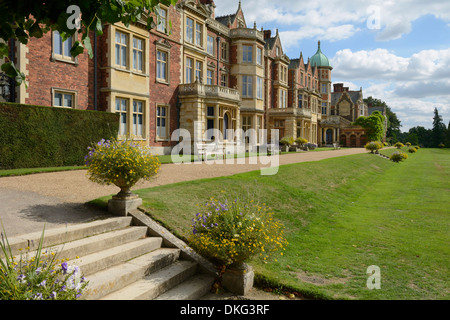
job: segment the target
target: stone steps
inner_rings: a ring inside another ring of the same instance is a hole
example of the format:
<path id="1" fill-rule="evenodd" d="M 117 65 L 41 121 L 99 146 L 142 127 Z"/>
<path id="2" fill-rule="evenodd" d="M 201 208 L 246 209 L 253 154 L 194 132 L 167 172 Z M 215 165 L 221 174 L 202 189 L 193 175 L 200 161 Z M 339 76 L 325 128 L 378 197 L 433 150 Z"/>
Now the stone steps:
<path id="1" fill-rule="evenodd" d="M 169 247 L 165 246 L 163 237 L 157 235 L 149 236 L 149 226 L 133 226 L 133 217 L 127 216 L 96 221 L 57 229 L 45 230 L 44 237 L 44 251 L 56 252 L 59 259 L 68 259 L 68 265 L 78 265 L 89 283 L 85 289 L 81 298 L 87 300 L 145 300 L 158 299 L 167 300 L 198 299 L 208 292 L 214 281 L 214 277 L 201 272 L 198 261 L 183 258 L 181 253 L 185 248 Z M 15 255 L 21 248 L 37 249 L 42 232 L 38 232 L 13 238 L 9 241 Z M 33 252 L 29 252 L 30 256 L 34 256 Z"/>

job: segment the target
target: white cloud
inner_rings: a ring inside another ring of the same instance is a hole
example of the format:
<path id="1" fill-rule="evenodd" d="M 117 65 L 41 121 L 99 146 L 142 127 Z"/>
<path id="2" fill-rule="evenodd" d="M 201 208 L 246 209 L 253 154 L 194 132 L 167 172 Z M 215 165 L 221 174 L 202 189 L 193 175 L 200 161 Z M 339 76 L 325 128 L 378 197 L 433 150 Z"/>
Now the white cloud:
<path id="1" fill-rule="evenodd" d="M 304 38 L 309 36 L 302 35 L 307 27 L 321 29 L 315 33 L 320 35 L 336 28 L 346 27 L 340 39 L 348 38 L 354 35 L 362 26 L 367 27 L 367 22 L 375 19 L 380 25 L 377 35 L 377 40 L 382 41 L 397 39 L 410 32 L 412 22 L 424 15 L 432 15 L 445 21 L 450 21 L 450 1 L 434 0 L 370 0 L 366 1 L 344 0 L 317 0 L 313 2 L 309 1 L 289 0 L 243 0 L 242 5 L 248 25 L 256 21 L 258 26 L 264 26 L 264 24 L 275 24 L 285 31 L 296 32 L 290 34 Z M 232 14 L 237 10 L 238 0 L 219 0 L 215 2 L 217 15 Z"/>

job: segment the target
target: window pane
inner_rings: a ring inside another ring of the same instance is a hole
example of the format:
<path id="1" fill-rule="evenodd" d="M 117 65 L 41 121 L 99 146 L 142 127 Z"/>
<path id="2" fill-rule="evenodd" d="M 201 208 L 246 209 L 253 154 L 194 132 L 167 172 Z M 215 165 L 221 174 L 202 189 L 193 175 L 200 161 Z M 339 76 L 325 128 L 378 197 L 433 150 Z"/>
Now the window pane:
<path id="1" fill-rule="evenodd" d="M 126 64 L 127 48 L 122 46 L 121 49 L 122 66 L 126 67 L 127 63 Z"/>
<path id="2" fill-rule="evenodd" d="M 64 94 L 64 106 L 67 107 L 72 107 L 72 100 L 73 96 L 70 94 Z"/>
<path id="3" fill-rule="evenodd" d="M 59 32 L 55 31 L 54 30 L 53 37 L 53 43 L 54 53 L 57 54 L 62 55 L 62 40 L 60 35 Z"/>
<path id="4" fill-rule="evenodd" d="M 55 93 L 54 98 L 54 105 L 57 106 L 62 106 L 62 94 L 60 93 Z"/>
<path id="5" fill-rule="evenodd" d="M 120 65 L 120 45 L 116 44 L 115 48 L 116 64 L 119 65 Z"/>

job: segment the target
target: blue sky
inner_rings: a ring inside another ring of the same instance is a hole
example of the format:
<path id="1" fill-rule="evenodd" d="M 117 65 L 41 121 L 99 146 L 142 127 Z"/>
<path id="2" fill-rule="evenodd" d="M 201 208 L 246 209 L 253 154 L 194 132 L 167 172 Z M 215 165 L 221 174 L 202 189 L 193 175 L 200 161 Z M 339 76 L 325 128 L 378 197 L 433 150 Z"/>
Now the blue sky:
<path id="1" fill-rule="evenodd" d="M 284 51 L 291 59 L 298 58 L 302 51 L 304 58 L 313 56 L 317 49 L 317 41 L 321 40 L 321 50 L 330 60 L 333 67 L 332 82 L 342 82 L 352 90 L 363 88 L 364 97 L 371 96 L 385 101 L 397 115 L 402 125 L 401 130 L 406 131 L 415 126 L 432 127 L 433 109 L 437 108 L 447 126 L 450 120 L 450 0 L 369 0 L 365 1 L 345 0 L 317 0 L 313 1 L 295 0 L 242 0 L 242 6 L 249 28 L 256 20 L 257 28 L 261 28 L 279 31 Z M 216 16 L 234 13 L 238 6 L 238 0 L 216 0 Z"/>

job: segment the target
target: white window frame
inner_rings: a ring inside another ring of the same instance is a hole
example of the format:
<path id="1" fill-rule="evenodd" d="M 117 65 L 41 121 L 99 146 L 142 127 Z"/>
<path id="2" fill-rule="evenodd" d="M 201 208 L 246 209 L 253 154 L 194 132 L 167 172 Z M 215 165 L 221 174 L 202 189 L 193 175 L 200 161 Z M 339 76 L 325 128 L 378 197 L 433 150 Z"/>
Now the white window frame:
<path id="1" fill-rule="evenodd" d="M 195 60 L 192 58 L 186 57 L 185 71 L 185 83 L 193 83 L 194 81 L 194 64 Z M 188 63 L 189 62 L 191 63 Z"/>
<path id="2" fill-rule="evenodd" d="M 207 35 L 207 53 L 211 55 L 214 55 L 214 37 L 213 37 L 209 35 Z"/>
<path id="3" fill-rule="evenodd" d="M 190 18 L 191 17 L 186 17 L 186 41 L 193 44 L 194 42 L 195 23 L 194 19 Z M 190 23 L 191 21 L 192 23 L 192 24 Z"/>
<path id="4" fill-rule="evenodd" d="M 259 77 L 257 77 L 257 98 L 262 100 L 263 98 L 263 78 Z"/>
<path id="5" fill-rule="evenodd" d="M 76 57 L 75 59 L 71 54 L 70 51 L 77 37 L 77 33 L 70 37 L 64 41 L 62 41 L 62 37 L 58 31 L 53 31 L 52 34 L 52 59 L 57 60 L 61 60 L 67 62 L 72 62 L 76 61 Z M 61 51 L 62 52 L 56 52 L 56 51 L 59 46 Z M 70 48 L 65 46 L 68 45 L 70 46 Z M 57 44 L 56 46 L 56 42 L 58 42 Z"/>
<path id="6" fill-rule="evenodd" d="M 257 48 L 257 63 L 258 65 L 262 65 L 263 64 L 262 59 L 262 48 L 258 47 Z"/>
<path id="7" fill-rule="evenodd" d="M 156 140 L 159 141 L 167 141 L 169 138 L 169 106 L 165 105 L 157 105 L 156 108 L 155 122 L 156 130 Z M 164 135 L 161 135 L 161 131 L 163 127 L 164 129 Z M 165 110 L 165 114 L 163 116 L 163 110 Z M 164 126 L 162 126 L 162 123 L 164 119 Z"/>
<path id="8" fill-rule="evenodd" d="M 119 133 L 118 135 L 123 137 L 128 135 L 128 126 L 129 122 L 128 117 L 128 113 L 130 101 L 130 99 L 121 97 L 116 97 L 115 100 L 115 107 L 114 111 L 119 114 L 120 118 Z M 122 121 L 125 120 L 125 122 Z"/>
<path id="9" fill-rule="evenodd" d="M 157 31 L 167 34 L 167 31 L 168 11 L 167 9 L 160 6 L 158 8 L 157 6 L 158 14 L 158 20 Z"/>
<path id="10" fill-rule="evenodd" d="M 242 96 L 248 98 L 253 98 L 253 76 L 247 75 L 243 75 L 242 78 Z"/>
<path id="11" fill-rule="evenodd" d="M 61 89 L 57 88 L 52 88 L 52 106 L 57 107 L 75 109 L 77 105 L 77 92 L 72 90 Z M 71 96 L 71 105 L 69 106 L 64 105 L 65 100 L 65 96 Z M 61 95 L 61 105 L 57 104 L 56 94 Z"/>
<path id="12" fill-rule="evenodd" d="M 133 100 L 133 109 L 129 111 L 131 111 L 132 122 L 131 124 L 132 128 L 131 128 L 133 136 L 140 138 L 143 138 L 145 134 L 145 101 L 139 100 Z M 140 103 L 140 107 L 139 109 L 139 105 Z"/>
<path id="13" fill-rule="evenodd" d="M 214 70 L 210 69 L 208 69 L 207 72 L 207 85 L 213 85 L 214 81 L 213 82 L 214 78 Z"/>
<path id="14" fill-rule="evenodd" d="M 243 62 L 248 63 L 252 63 L 253 61 L 253 46 L 251 45 L 243 45 L 242 48 L 243 55 L 242 60 Z"/>
<path id="15" fill-rule="evenodd" d="M 120 31 L 116 30 L 115 33 L 115 64 L 117 67 L 124 68 L 128 68 L 128 46 L 130 35 L 130 34 Z M 118 34 L 119 36 L 119 43 L 118 40 Z M 125 41 L 123 37 L 123 36 L 125 36 Z"/>
<path id="16" fill-rule="evenodd" d="M 169 52 L 165 51 L 166 50 L 157 49 L 156 52 L 156 79 L 158 82 L 162 82 L 167 83 L 169 82 L 169 67 L 168 69 L 169 61 Z M 165 77 L 161 77 L 162 71 L 164 71 L 165 75 Z M 161 58 L 164 54 L 166 56 L 165 60 Z"/>
<path id="17" fill-rule="evenodd" d="M 141 38 L 137 37 L 133 37 L 133 70 L 137 72 L 143 73 L 145 70 L 145 62 L 144 64 L 145 58 L 145 40 Z M 139 47 L 139 42 L 141 45 L 141 47 Z"/>

